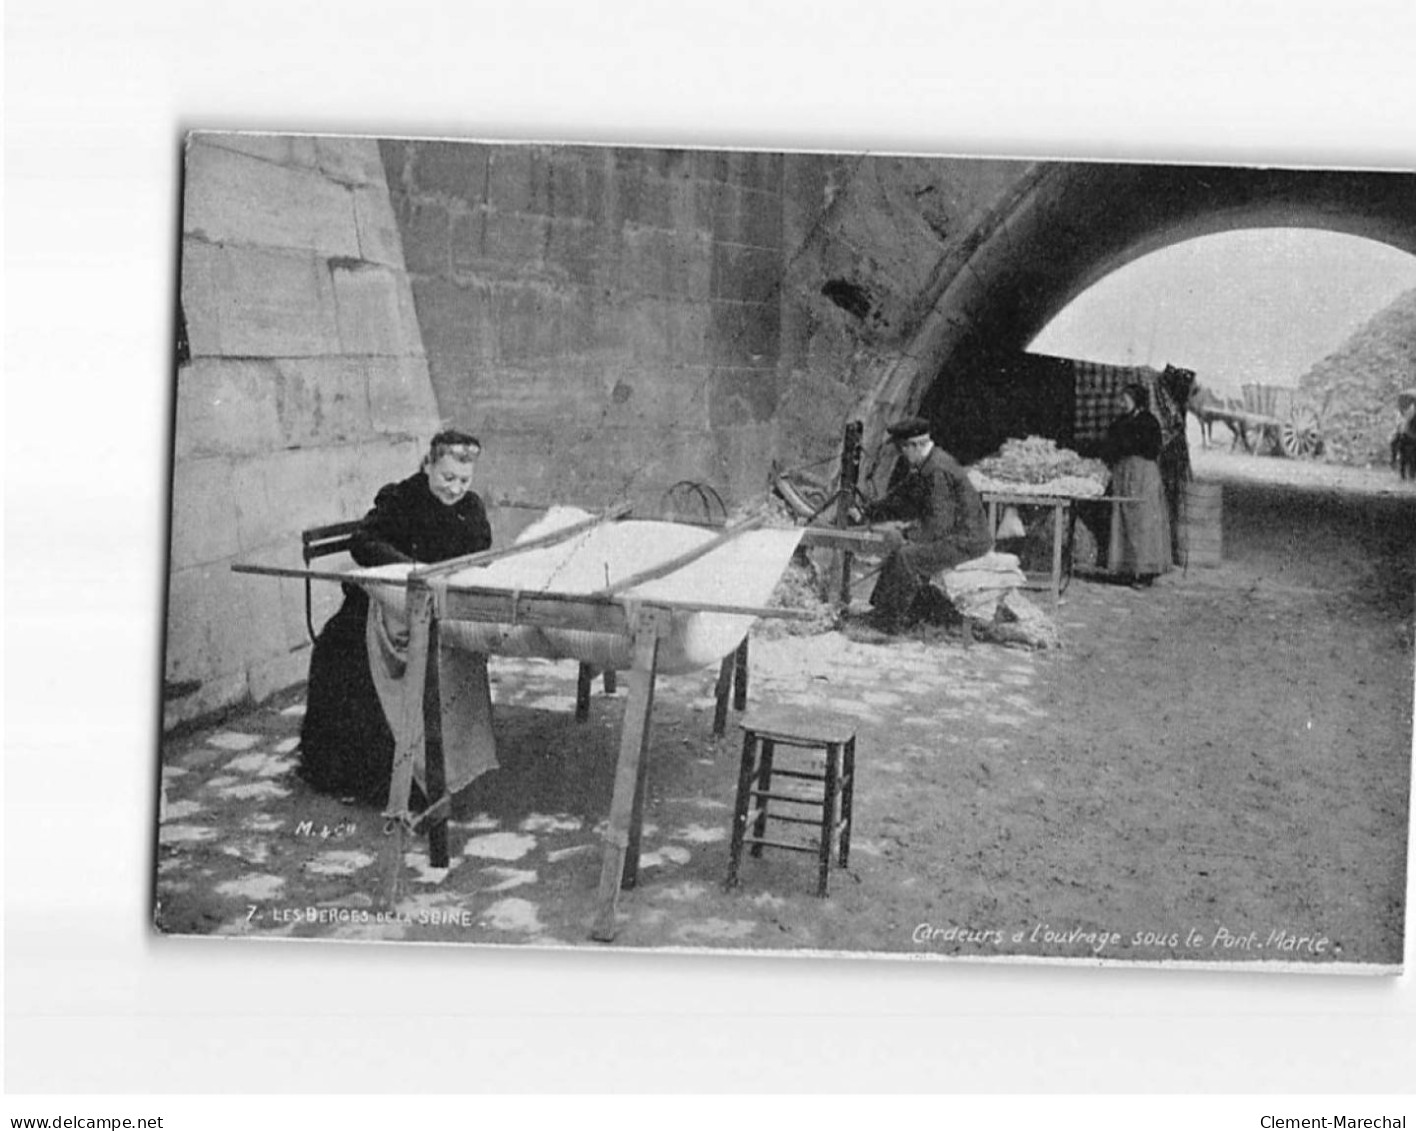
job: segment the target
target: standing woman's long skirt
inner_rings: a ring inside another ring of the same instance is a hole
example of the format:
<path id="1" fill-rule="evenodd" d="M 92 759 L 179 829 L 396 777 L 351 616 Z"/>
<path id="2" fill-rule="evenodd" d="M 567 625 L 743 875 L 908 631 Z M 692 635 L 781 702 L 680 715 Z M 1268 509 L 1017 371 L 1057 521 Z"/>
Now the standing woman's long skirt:
<path id="1" fill-rule="evenodd" d="M 1131 498 L 1139 501 L 1113 504 L 1108 569 L 1114 573 L 1137 576 L 1153 575 L 1168 571 L 1173 565 L 1170 525 L 1161 474 L 1155 461 L 1133 456 L 1119 460 L 1112 474 L 1112 492 L 1115 496 Z"/>

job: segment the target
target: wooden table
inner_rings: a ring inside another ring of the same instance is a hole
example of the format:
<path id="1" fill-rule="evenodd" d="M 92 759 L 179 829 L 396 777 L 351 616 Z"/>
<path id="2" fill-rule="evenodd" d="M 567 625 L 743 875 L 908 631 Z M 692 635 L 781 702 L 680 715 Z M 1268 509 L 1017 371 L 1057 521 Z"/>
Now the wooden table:
<path id="1" fill-rule="evenodd" d="M 1053 538 L 1051 567 L 1046 588 L 1051 592 L 1054 609 L 1060 604 L 1061 595 L 1070 579 L 1070 553 L 1064 553 L 1064 547 L 1070 551 L 1075 516 L 1072 507 L 1076 496 L 1005 492 L 988 490 L 980 492 L 987 514 L 990 536 L 996 538 L 999 520 L 998 511 L 999 506 L 1018 505 L 1052 508 L 1053 514 Z"/>
<path id="2" fill-rule="evenodd" d="M 438 664 L 429 660 L 438 654 L 443 623 L 462 621 L 579 630 L 628 638 L 632 659 L 627 678 L 628 695 L 621 734 L 592 935 L 598 941 L 614 940 L 618 892 L 637 883 L 654 691 L 661 643 L 671 635 L 676 613 L 720 613 L 732 616 L 799 618 L 808 615 L 797 611 L 704 602 L 638 598 L 626 590 L 668 574 L 760 524 L 754 521 L 729 528 L 689 552 L 639 572 L 593 594 L 511 590 L 451 582 L 447 575 L 474 565 L 568 539 L 592 525 L 623 516 L 623 508 L 528 543 L 413 569 L 405 580 L 376 582 L 404 587 L 409 634 L 407 666 L 402 688 L 403 726 L 393 728 L 402 735 L 422 733 L 428 809 L 414 817 L 409 813 L 417 739 L 397 745 L 386 816 L 390 820 L 382 864 L 384 904 L 390 907 L 399 896 L 406 839 L 426 828 L 432 867 L 447 867 L 450 800 L 447 791 Z M 245 564 L 232 567 L 238 572 L 342 581 L 358 580 L 347 572 L 306 570 Z M 746 659 L 740 648 L 723 659 L 724 671 Z"/>
<path id="3" fill-rule="evenodd" d="M 1060 604 L 1060 598 L 1073 574 L 1072 548 L 1076 516 L 1075 504 L 1088 502 L 1114 504 L 1141 501 L 1137 498 L 1106 495 L 1088 496 L 1023 493 L 987 490 L 980 492 L 987 511 L 990 533 L 996 536 L 998 524 L 998 506 L 1003 505 L 1027 505 L 1049 507 L 1053 509 L 1054 523 L 1051 567 L 1046 588 L 1052 593 L 1054 609 Z"/>

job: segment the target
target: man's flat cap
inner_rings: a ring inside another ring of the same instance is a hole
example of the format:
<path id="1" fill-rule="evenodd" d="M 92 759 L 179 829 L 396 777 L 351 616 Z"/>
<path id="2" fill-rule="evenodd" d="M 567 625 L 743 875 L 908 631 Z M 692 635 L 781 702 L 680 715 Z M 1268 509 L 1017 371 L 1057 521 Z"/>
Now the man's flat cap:
<path id="1" fill-rule="evenodd" d="M 900 443 L 920 437 L 927 437 L 930 433 L 930 423 L 922 417 L 909 417 L 887 426 L 887 433 L 893 442 Z"/>

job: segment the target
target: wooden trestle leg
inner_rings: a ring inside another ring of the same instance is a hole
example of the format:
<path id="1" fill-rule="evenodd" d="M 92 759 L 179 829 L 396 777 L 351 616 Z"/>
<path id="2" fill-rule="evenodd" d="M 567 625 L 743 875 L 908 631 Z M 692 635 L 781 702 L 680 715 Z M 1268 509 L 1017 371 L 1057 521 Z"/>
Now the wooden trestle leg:
<path id="1" fill-rule="evenodd" d="M 407 596 L 407 615 L 409 626 L 408 655 L 402 704 L 404 715 L 401 733 L 408 737 L 395 750 L 388 799 L 384 814 L 388 824 L 382 850 L 381 871 L 383 909 L 392 909 L 399 899 L 404 859 L 410 828 L 410 804 L 415 757 L 423 729 L 419 724 L 426 718 L 427 672 L 430 655 L 429 645 L 433 620 L 433 595 L 426 587 L 410 587 Z"/>
<path id="2" fill-rule="evenodd" d="M 428 812 L 427 816 L 429 851 L 429 863 L 432 868 L 449 868 L 447 804 L 443 803 L 446 793 L 446 769 L 443 736 L 439 660 L 440 636 L 438 620 L 434 614 L 429 617 L 426 654 L 427 659 L 422 700 L 425 759 L 425 777 Z"/>
<path id="3" fill-rule="evenodd" d="M 1051 593 L 1054 612 L 1060 605 L 1062 588 L 1063 550 L 1067 504 L 1061 500 L 1053 503 L 1053 536 L 1051 580 Z"/>
<path id="4" fill-rule="evenodd" d="M 724 657 L 720 665 L 719 674 L 715 683 L 715 709 L 712 734 L 715 738 L 722 736 L 726 730 L 727 713 L 730 701 L 734 711 L 743 712 L 746 708 L 748 690 L 749 638 L 745 636 L 738 648 Z"/>
<path id="5" fill-rule="evenodd" d="M 620 888 L 633 886 L 637 876 L 639 839 L 642 824 L 655 678 L 660 636 L 669 626 L 668 611 L 644 609 L 634 625 L 632 669 L 628 672 L 628 693 L 603 856 L 596 915 L 590 936 L 599 941 L 612 942 L 617 931 L 616 912 Z"/>

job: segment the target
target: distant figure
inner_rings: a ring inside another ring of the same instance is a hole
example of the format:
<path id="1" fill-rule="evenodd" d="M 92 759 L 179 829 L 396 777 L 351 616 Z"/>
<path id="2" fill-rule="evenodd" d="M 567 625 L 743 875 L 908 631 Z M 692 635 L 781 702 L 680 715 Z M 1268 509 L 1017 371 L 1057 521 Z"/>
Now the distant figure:
<path id="1" fill-rule="evenodd" d="M 1151 585 L 1157 575 L 1170 569 L 1173 562 L 1169 518 L 1158 461 L 1163 445 L 1159 421 L 1149 410 L 1149 394 L 1144 384 L 1128 384 L 1122 394 L 1123 414 L 1109 426 L 1103 453 L 1112 470 L 1111 495 L 1131 501 L 1112 504 L 1112 522 L 1108 566 L 1112 574 L 1138 588 Z"/>
<path id="2" fill-rule="evenodd" d="M 1416 403 L 1409 408 L 1400 412 L 1398 426 L 1391 440 L 1390 449 L 1392 466 L 1397 467 L 1401 480 L 1416 479 Z"/>
<path id="3" fill-rule="evenodd" d="M 907 470 L 895 480 L 884 498 L 863 508 L 867 522 L 900 521 L 908 524 L 886 558 L 871 598 L 874 626 L 887 633 L 902 632 L 919 619 L 924 588 L 935 573 L 988 553 L 992 544 L 981 499 L 961 465 L 931 441 L 928 421 L 915 417 L 898 422 L 887 428 Z"/>
<path id="4" fill-rule="evenodd" d="M 302 726 L 299 775 L 320 791 L 381 806 L 387 801 L 395 744 L 370 673 L 366 634 L 369 599 L 363 588 L 346 584 L 344 604 L 319 633 L 312 650 L 305 717 Z M 350 554 L 359 565 L 368 567 L 398 562 L 431 563 L 482 551 L 491 546 L 491 532 L 482 500 L 470 489 L 480 441 L 464 432 L 446 431 L 434 437 L 419 471 L 405 480 L 384 486 L 353 537 Z"/>

